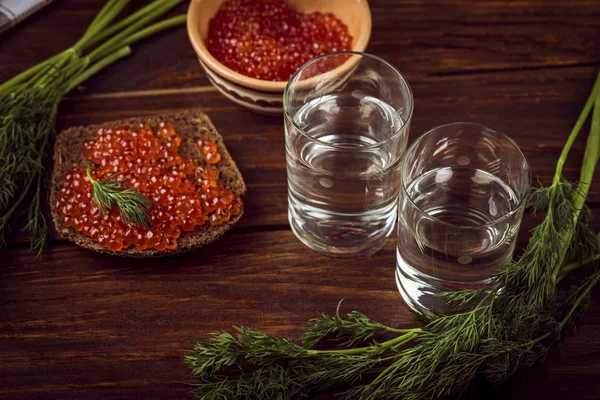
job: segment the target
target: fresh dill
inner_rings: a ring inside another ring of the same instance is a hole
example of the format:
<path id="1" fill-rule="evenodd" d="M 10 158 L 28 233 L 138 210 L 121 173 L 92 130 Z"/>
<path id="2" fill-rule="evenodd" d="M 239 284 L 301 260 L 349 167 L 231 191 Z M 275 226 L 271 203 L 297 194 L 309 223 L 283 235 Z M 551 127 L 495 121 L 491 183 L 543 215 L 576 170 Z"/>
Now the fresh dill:
<path id="1" fill-rule="evenodd" d="M 379 334 L 386 332 L 403 333 L 413 332 L 413 329 L 397 329 L 383 325 L 370 319 L 363 314 L 357 311 L 353 311 L 347 315 L 348 321 L 340 316 L 340 308 L 343 300 L 338 303 L 335 315 L 331 316 L 324 314 L 319 318 L 315 318 L 310 320 L 306 323 L 305 330 L 301 338 L 302 345 L 308 348 L 312 347 L 325 338 L 331 335 L 335 335 L 335 340 L 339 346 L 353 346 L 361 342 L 365 342 Z"/>
<path id="2" fill-rule="evenodd" d="M 600 73 L 590 96 L 561 153 L 552 183 L 531 193 L 529 204 L 533 212 L 545 214 L 543 221 L 532 230 L 529 244 L 521 256 L 493 276 L 493 290 L 460 290 L 440 295 L 449 303 L 471 309 L 457 314 L 415 315 L 420 328 L 402 330 L 388 327 L 356 311 L 343 318 L 338 307 L 334 316 L 323 315 L 308 322 L 300 341 L 272 336 L 245 328 L 239 328 L 236 336 L 225 333 L 216 334 L 207 342 L 199 341 L 185 359 L 194 374 L 202 379 L 194 393 L 202 400 L 249 399 L 299 399 L 334 390 L 344 390 L 342 398 L 358 400 L 379 399 L 425 400 L 464 394 L 476 377 L 483 377 L 491 382 L 501 383 L 545 358 L 550 348 L 562 339 L 587 308 L 591 291 L 600 279 L 600 270 L 592 268 L 580 283 L 568 288 L 558 284 L 566 274 L 600 260 L 600 240 L 589 226 L 590 212 L 584 205 L 600 152 Z M 578 184 L 564 180 L 562 169 L 572 145 L 592 109 L 592 122 Z M 333 338 L 333 350 L 314 350 L 315 344 Z M 392 336 L 384 342 L 379 338 Z"/>
<path id="3" fill-rule="evenodd" d="M 119 211 L 122 219 L 128 226 L 140 225 L 145 227 L 149 227 L 149 219 L 147 210 L 149 205 L 149 201 L 144 195 L 134 188 L 124 188 L 125 181 L 121 180 L 111 180 L 110 177 L 102 181 L 97 181 L 92 178 L 90 166 L 87 167 L 86 173 L 89 180 L 93 187 L 93 199 L 101 215 L 105 216 L 109 209 L 115 208 Z"/>
<path id="4" fill-rule="evenodd" d="M 68 49 L 30 68 L 0 85 L 0 248 L 6 246 L 5 239 L 11 227 L 17 227 L 23 213 L 25 221 L 22 228 L 31 235 L 31 247 L 40 255 L 44 252 L 48 231 L 48 226 L 40 204 L 46 200 L 44 188 L 50 185 L 46 168 L 50 159 L 49 155 L 56 135 L 55 122 L 59 102 L 64 95 L 110 64 L 131 53 L 129 45 L 161 31 L 184 23 L 187 17 L 183 15 L 153 23 L 183 0 L 155 0 L 120 21 L 114 21 L 127 4 L 129 0 L 108 0 L 78 42 Z M 136 214 L 134 208 L 131 215 Z"/>

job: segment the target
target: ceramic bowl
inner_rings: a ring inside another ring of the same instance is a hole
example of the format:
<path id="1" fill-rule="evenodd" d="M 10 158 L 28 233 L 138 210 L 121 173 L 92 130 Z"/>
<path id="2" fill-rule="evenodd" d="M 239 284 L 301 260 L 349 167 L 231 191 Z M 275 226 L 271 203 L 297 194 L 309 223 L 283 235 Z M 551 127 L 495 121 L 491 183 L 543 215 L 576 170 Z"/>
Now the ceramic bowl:
<path id="1" fill-rule="evenodd" d="M 188 10 L 187 27 L 189 39 L 197 54 L 200 64 L 204 69 L 209 80 L 224 96 L 238 104 L 251 110 L 262 114 L 279 115 L 283 114 L 283 104 L 282 97 L 287 81 L 266 81 L 245 76 L 223 65 L 210 54 L 203 41 L 207 34 L 209 21 L 216 13 L 224 0 L 192 0 Z M 366 48 L 371 32 L 371 16 L 369 6 L 366 0 L 286 0 L 290 7 L 296 11 L 306 13 L 315 12 L 332 13 L 348 26 L 349 32 L 353 39 L 352 51 L 363 52 Z"/>

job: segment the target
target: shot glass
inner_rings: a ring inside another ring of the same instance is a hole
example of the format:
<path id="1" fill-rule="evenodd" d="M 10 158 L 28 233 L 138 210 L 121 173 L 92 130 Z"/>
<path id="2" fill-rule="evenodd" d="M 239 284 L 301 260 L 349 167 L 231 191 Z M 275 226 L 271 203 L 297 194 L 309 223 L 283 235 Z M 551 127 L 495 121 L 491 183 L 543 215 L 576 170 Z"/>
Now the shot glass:
<path id="1" fill-rule="evenodd" d="M 339 52 L 318 57 L 301 67 L 289 81 L 284 94 L 288 191 L 288 212 L 290 225 L 297 238 L 310 248 L 325 255 L 338 256 L 368 255 L 378 251 L 395 226 L 400 182 L 400 160 L 406 148 L 413 106 L 413 97 L 407 81 L 394 66 L 375 56 L 354 52 Z"/>
<path id="2" fill-rule="evenodd" d="M 482 125 L 460 122 L 437 127 L 420 136 L 408 149 L 402 161 L 401 190 L 399 205 L 396 278 L 399 290 L 406 303 L 414 310 L 428 313 L 434 310 L 441 312 L 454 311 L 436 294 L 461 289 L 485 288 L 490 286 L 492 274 L 511 260 L 531 181 L 531 174 L 527 160 L 515 142 L 507 136 Z"/>

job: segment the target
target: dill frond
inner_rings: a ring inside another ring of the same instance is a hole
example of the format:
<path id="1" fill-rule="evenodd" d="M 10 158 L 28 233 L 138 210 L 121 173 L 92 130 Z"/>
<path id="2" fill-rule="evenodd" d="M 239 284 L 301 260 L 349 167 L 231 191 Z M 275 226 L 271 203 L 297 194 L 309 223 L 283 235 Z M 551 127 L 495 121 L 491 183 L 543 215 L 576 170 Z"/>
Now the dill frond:
<path id="1" fill-rule="evenodd" d="M 141 193 L 133 188 L 124 188 L 125 181 L 121 180 L 111 180 L 111 177 L 101 181 L 97 181 L 91 177 L 91 169 L 88 165 L 86 172 L 89 180 L 93 187 L 93 199 L 101 215 L 105 216 L 109 209 L 115 208 L 120 212 L 123 222 L 130 226 L 141 225 L 139 226 L 149 227 L 148 207 L 149 203 L 148 199 Z"/>
<path id="2" fill-rule="evenodd" d="M 313 318 L 307 322 L 301 340 L 304 347 L 312 347 L 328 336 L 333 335 L 336 341 L 339 345 L 344 347 L 353 346 L 357 344 L 371 339 L 378 334 L 388 331 L 397 332 L 405 332 L 409 330 L 399 330 L 388 327 L 370 319 L 358 311 L 352 311 L 347 315 L 348 319 L 343 319 L 340 315 L 340 309 L 343 299 L 338 304 L 335 315 L 331 316 L 323 314 L 318 318 Z"/>

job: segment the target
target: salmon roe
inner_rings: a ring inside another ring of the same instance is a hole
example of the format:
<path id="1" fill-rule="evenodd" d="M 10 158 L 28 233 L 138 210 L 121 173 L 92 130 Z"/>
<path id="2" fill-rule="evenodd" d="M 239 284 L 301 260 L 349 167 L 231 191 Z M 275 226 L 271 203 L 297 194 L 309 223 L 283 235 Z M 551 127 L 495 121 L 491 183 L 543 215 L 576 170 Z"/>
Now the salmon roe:
<path id="1" fill-rule="evenodd" d="M 169 122 L 161 122 L 156 135 L 148 125 L 142 124 L 134 128 L 127 126 L 117 129 L 99 129 L 95 137 L 85 144 L 85 157 L 95 164 L 90 174 L 94 180 L 124 180 L 124 188 L 135 188 L 149 200 L 148 214 L 150 226 L 128 226 L 121 218 L 120 212 L 114 208 L 102 216 L 92 197 L 93 187 L 87 177 L 85 167 L 78 165 L 66 175 L 56 206 L 65 227 L 72 228 L 99 243 L 103 248 L 116 252 L 131 248 L 139 250 L 155 250 L 176 249 L 181 232 L 190 232 L 203 225 L 217 226 L 242 213 L 243 204 L 240 198 L 222 184 L 219 178 L 219 171 L 215 166 L 221 159 L 217 146 L 208 140 L 199 140 L 197 145 L 204 158 L 205 163 L 201 163 L 195 158 L 187 158 L 179 154 L 178 149 L 181 143 L 181 138 Z"/>
<path id="2" fill-rule="evenodd" d="M 247 76 L 263 80 L 276 81 L 287 81 L 299 67 L 308 61 L 320 55 L 331 52 L 351 50 L 352 39 L 345 24 L 330 13 L 321 13 L 317 12 L 304 14 L 291 10 L 283 0 L 226 0 L 220 7 L 216 15 L 210 20 L 207 38 L 205 42 L 208 50 L 218 61 L 237 72 Z"/>

